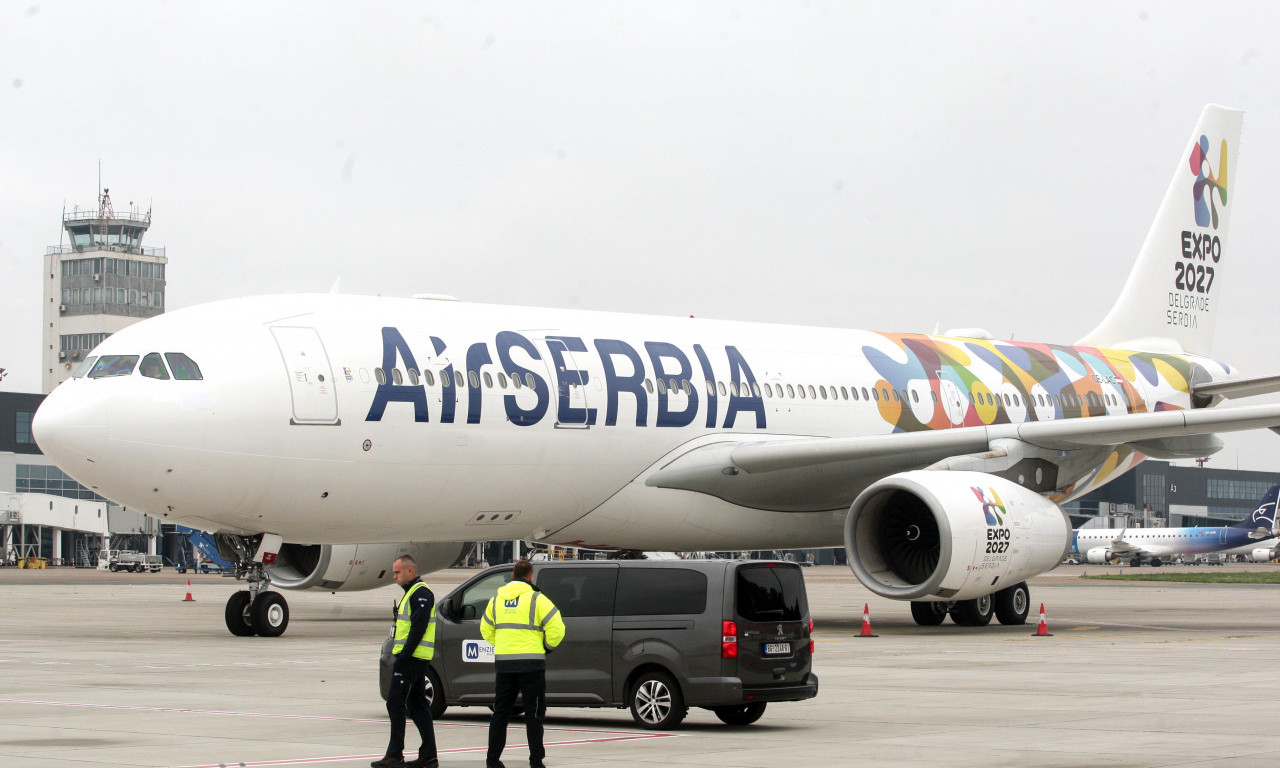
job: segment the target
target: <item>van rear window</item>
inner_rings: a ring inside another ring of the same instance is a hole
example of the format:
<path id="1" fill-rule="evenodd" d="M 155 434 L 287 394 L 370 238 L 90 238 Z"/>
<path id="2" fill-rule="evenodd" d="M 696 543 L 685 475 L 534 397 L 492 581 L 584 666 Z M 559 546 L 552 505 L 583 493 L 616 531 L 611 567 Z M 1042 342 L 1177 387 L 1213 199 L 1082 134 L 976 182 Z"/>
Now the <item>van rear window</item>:
<path id="1" fill-rule="evenodd" d="M 743 619 L 754 622 L 797 621 L 804 620 L 808 612 L 802 573 L 798 567 L 751 566 L 738 568 L 736 579 L 737 590 L 736 605 L 737 614 Z"/>
<path id="2" fill-rule="evenodd" d="M 707 599 L 707 577 L 699 572 L 682 568 L 646 568 L 622 568 L 618 579 L 615 614 L 619 616 L 646 616 L 670 614 L 699 614 L 705 611 Z"/>

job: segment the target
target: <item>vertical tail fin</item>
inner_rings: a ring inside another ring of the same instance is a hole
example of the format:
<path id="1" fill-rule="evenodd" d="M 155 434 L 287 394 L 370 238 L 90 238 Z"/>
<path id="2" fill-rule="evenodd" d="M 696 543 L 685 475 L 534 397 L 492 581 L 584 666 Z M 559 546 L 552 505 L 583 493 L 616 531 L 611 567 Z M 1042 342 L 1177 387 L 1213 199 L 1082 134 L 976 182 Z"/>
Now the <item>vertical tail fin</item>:
<path id="1" fill-rule="evenodd" d="M 1251 515 L 1231 527 L 1251 531 L 1251 538 L 1262 539 L 1274 537 L 1280 532 L 1280 525 L 1277 520 L 1277 509 L 1280 504 L 1280 485 L 1273 485 L 1266 492 Z"/>
<path id="2" fill-rule="evenodd" d="M 1227 227 L 1234 198 L 1232 194 L 1243 112 L 1215 105 L 1206 105 L 1182 156 L 1134 266 L 1115 305 L 1096 328 L 1079 341 L 1080 345 L 1162 352 L 1187 352 L 1207 355 L 1211 347 L 1224 270 L 1234 255 L 1227 250 Z"/>

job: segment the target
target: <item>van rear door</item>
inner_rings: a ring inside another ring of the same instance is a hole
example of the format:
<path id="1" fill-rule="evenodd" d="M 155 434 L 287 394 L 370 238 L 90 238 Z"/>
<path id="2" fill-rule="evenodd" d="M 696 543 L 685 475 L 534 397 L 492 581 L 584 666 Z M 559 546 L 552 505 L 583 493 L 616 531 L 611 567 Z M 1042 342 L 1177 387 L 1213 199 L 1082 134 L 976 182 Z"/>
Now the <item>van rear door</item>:
<path id="1" fill-rule="evenodd" d="M 775 685 L 792 685 L 804 683 L 811 668 L 809 617 L 806 592 L 801 568 L 793 563 L 768 562 L 764 563 L 744 563 L 736 568 L 732 581 L 734 592 L 732 601 L 738 640 L 737 676 L 741 679 L 744 688 Z"/>

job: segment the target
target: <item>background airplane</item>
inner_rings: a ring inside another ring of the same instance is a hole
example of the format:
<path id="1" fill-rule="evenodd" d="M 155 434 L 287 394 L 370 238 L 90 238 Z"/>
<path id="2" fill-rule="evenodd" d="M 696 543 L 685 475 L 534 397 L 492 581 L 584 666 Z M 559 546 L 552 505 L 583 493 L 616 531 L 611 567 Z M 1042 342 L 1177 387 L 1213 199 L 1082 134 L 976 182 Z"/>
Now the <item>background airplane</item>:
<path id="1" fill-rule="evenodd" d="M 1280 404 L 1215 409 L 1223 400 L 1277 390 L 1277 378 L 1247 379 L 1209 355 L 1224 277 L 1237 258 L 1226 239 L 1242 113 L 1210 105 L 1202 113 L 1120 297 L 1101 323 L 1074 346 L 1006 341 L 972 329 L 939 336 L 474 304 L 435 295 L 406 299 L 329 295 L 256 296 L 190 307 L 138 323 L 104 340 L 75 375 L 47 397 L 32 422 L 39 447 L 69 475 L 109 499 L 168 521 L 208 530 L 248 586 L 227 602 L 226 623 L 235 634 L 279 635 L 288 623 L 287 603 L 267 587 L 357 589 L 386 584 L 391 556 L 411 550 L 424 572 L 450 565 L 476 540 L 523 539 L 570 546 L 669 551 L 844 547 L 854 574 L 875 595 L 912 602 L 912 614 L 921 624 L 1023 623 L 1031 605 L 1026 579 L 1056 567 L 1071 545 L 1071 527 L 1059 504 L 1113 479 L 1147 458 L 1207 456 L 1222 447 L 1214 433 L 1280 426 Z"/>
<path id="2" fill-rule="evenodd" d="M 1153 566 L 1162 565 L 1162 558 L 1244 549 L 1254 561 L 1267 562 L 1275 556 L 1275 539 L 1279 532 L 1276 522 L 1277 498 L 1280 494 L 1280 485 L 1270 487 L 1249 517 L 1231 526 L 1208 527 L 1148 528 L 1105 529 L 1084 527 L 1074 531 L 1071 551 L 1081 556 L 1085 562 L 1099 564 L 1111 562 L 1116 559 L 1127 560 L 1134 567 L 1146 562 Z"/>

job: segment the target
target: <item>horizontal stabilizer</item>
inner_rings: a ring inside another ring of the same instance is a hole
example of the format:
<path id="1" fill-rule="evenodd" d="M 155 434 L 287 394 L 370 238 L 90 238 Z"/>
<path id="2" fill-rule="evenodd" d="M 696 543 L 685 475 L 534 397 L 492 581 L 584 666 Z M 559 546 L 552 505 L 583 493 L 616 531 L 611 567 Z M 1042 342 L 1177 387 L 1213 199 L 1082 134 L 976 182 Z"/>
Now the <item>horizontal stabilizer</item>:
<path id="1" fill-rule="evenodd" d="M 1239 398 L 1271 393 L 1280 392 L 1280 375 L 1266 376 L 1196 384 L 1192 385 L 1192 395 L 1227 398 Z"/>

